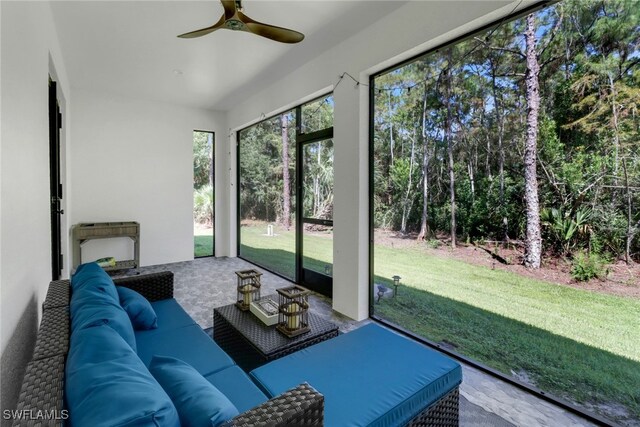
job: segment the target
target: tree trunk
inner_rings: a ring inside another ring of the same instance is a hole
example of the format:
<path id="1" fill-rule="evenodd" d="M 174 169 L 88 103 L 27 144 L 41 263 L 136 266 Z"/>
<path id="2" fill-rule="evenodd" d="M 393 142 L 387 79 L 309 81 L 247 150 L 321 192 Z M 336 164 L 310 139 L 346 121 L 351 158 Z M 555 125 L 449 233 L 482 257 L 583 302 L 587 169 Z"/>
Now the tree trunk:
<path id="1" fill-rule="evenodd" d="M 540 267 L 542 246 L 540 224 L 540 217 L 536 163 L 537 157 L 538 117 L 540 105 L 539 82 L 539 66 L 536 48 L 535 19 L 531 13 L 527 18 L 525 34 L 526 50 L 526 73 L 527 127 L 524 158 L 525 195 L 526 209 L 526 225 L 525 256 L 524 263 L 526 267 L 536 269 Z"/>
<path id="2" fill-rule="evenodd" d="M 500 211 L 504 216 L 504 196 L 505 184 L 504 173 L 505 153 L 503 145 L 504 129 L 504 122 L 503 115 L 500 109 L 500 102 L 498 95 L 498 90 L 496 82 L 496 67 L 492 60 L 491 64 L 492 80 L 493 91 L 494 109 L 496 117 L 496 122 L 498 133 L 499 168 L 499 193 Z M 503 238 L 508 241 L 508 224 L 507 217 L 503 216 L 502 220 L 503 226 Z"/>
<path id="3" fill-rule="evenodd" d="M 627 199 L 627 231 L 626 235 L 625 258 L 625 262 L 629 265 L 631 258 L 630 254 L 631 248 L 631 242 L 633 238 L 632 219 L 632 199 L 629 184 L 627 169 L 626 159 L 623 158 L 622 164 L 623 168 L 625 183 L 625 187 Z"/>
<path id="4" fill-rule="evenodd" d="M 208 137 L 208 146 L 212 148 L 211 149 L 209 157 L 210 162 L 209 175 L 209 183 L 212 187 L 213 189 L 214 179 L 214 157 L 213 148 L 214 150 L 213 141 L 213 134 L 209 132 Z"/>
<path id="5" fill-rule="evenodd" d="M 286 114 L 282 114 L 281 117 L 282 152 L 283 174 L 283 212 L 282 225 L 289 231 L 291 224 L 291 201 L 289 167 L 289 154 L 288 123 L 288 119 Z"/>
<path id="6" fill-rule="evenodd" d="M 403 210 L 401 222 L 401 233 L 406 235 L 407 229 L 407 223 L 412 207 L 411 197 L 412 185 L 412 180 L 413 170 L 415 162 L 415 134 L 413 139 L 412 137 L 411 149 L 410 164 L 409 173 L 406 192 L 404 197 L 403 204 Z"/>
<path id="7" fill-rule="evenodd" d="M 427 89 L 425 85 L 424 91 L 422 111 L 422 141 L 423 147 L 422 170 L 422 191 L 423 205 L 420 231 L 416 240 L 424 240 L 428 234 L 428 193 L 429 189 L 428 168 L 429 159 L 428 154 L 428 141 L 426 131 L 427 94 Z"/>
<path id="8" fill-rule="evenodd" d="M 451 245 L 452 249 L 456 247 L 456 209 L 455 186 L 454 160 L 453 151 L 452 128 L 452 115 L 451 88 L 452 84 L 451 80 L 452 76 L 451 68 L 452 64 L 452 52 L 449 48 L 448 55 L 447 67 L 445 71 L 444 81 L 445 85 L 445 103 L 447 112 L 446 114 L 444 130 L 448 155 L 448 168 L 449 174 L 450 196 L 451 214 L 450 223 Z"/>

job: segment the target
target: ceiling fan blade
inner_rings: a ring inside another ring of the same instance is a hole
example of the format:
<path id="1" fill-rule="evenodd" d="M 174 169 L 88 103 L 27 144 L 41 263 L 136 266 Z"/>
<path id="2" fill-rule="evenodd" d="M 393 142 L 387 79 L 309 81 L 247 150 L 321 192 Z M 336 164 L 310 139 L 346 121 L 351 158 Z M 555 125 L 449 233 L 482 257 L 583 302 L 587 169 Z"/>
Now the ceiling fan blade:
<path id="1" fill-rule="evenodd" d="M 229 19 L 233 17 L 235 14 L 237 9 L 236 6 L 236 1 L 234 0 L 220 0 L 224 9 L 224 15 L 225 19 Z"/>
<path id="2" fill-rule="evenodd" d="M 291 44 L 301 42 L 304 38 L 304 34 L 290 29 L 285 28 L 262 23 L 256 21 L 243 14 L 242 12 L 238 11 L 237 13 L 239 18 L 245 25 L 247 31 L 260 36 L 268 38 L 275 41 Z"/>
<path id="3" fill-rule="evenodd" d="M 183 38 L 195 38 L 203 36 L 208 34 L 221 28 L 224 28 L 225 16 L 223 15 L 216 24 L 212 26 L 198 30 L 179 35 L 176 37 Z"/>

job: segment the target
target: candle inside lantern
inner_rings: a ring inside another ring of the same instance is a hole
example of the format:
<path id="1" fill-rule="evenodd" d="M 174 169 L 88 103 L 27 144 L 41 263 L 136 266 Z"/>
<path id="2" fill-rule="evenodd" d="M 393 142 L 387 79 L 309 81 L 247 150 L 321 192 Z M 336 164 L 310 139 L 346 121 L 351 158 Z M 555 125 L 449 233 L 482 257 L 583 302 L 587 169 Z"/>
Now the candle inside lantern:
<path id="1" fill-rule="evenodd" d="M 250 304 L 251 292 L 250 294 L 251 289 L 251 285 L 245 285 L 243 288 L 243 303 L 245 306 L 249 306 Z"/>
<path id="2" fill-rule="evenodd" d="M 300 320 L 300 313 L 289 316 L 288 317 L 288 323 L 287 325 L 289 329 L 294 330 L 299 328 Z M 299 311 L 300 306 L 295 302 L 294 302 L 289 305 L 289 306 L 287 311 L 290 313 L 294 313 Z"/>

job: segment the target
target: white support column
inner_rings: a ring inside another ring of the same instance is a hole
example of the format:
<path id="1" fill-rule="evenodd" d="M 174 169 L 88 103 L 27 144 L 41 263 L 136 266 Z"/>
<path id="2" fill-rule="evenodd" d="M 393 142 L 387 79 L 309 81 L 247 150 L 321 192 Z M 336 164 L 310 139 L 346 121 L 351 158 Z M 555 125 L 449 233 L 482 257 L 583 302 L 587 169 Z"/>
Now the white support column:
<path id="1" fill-rule="evenodd" d="M 368 98 L 367 86 L 358 85 L 347 76 L 334 91 L 335 108 L 334 115 L 334 226 L 333 309 L 354 319 L 361 320 L 369 317 L 368 260 Z"/>

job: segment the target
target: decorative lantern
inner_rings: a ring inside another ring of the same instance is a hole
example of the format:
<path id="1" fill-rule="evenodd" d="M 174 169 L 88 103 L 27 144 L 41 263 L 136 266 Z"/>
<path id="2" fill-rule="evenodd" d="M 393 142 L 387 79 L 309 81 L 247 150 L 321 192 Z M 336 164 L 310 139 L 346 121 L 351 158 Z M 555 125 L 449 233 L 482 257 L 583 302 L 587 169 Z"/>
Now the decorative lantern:
<path id="1" fill-rule="evenodd" d="M 394 298 L 396 297 L 399 284 L 400 284 L 399 282 L 401 278 L 400 276 L 396 275 L 393 276 L 394 286 Z"/>
<path id="2" fill-rule="evenodd" d="M 294 284 L 293 286 L 279 289 L 276 290 L 279 295 L 279 315 L 278 324 L 276 328 L 282 333 L 288 337 L 294 337 L 310 330 L 308 316 L 308 311 L 309 307 L 308 300 L 309 290 L 303 287 Z"/>
<path id="3" fill-rule="evenodd" d="M 251 302 L 255 301 L 260 299 L 260 288 L 261 284 L 260 279 L 261 273 L 255 270 L 252 269 L 248 270 L 236 271 L 237 279 L 237 298 L 236 305 L 240 310 L 245 311 L 249 310 Z"/>

